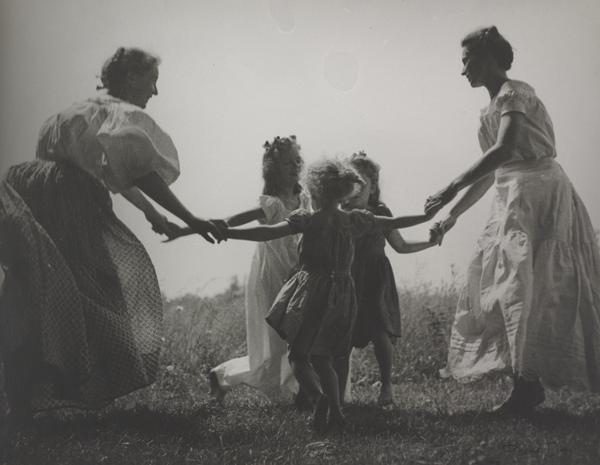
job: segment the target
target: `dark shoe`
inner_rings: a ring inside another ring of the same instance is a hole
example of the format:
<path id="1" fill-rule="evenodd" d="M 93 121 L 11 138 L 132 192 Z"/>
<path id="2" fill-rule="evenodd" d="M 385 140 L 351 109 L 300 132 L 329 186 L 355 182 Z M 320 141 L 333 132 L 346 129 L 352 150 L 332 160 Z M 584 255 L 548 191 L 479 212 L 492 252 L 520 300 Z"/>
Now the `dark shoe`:
<path id="1" fill-rule="evenodd" d="M 492 409 L 492 413 L 502 415 L 521 415 L 525 416 L 529 415 L 533 412 L 534 408 L 544 402 L 545 398 L 545 391 L 539 380 L 533 381 L 526 381 L 521 378 L 515 379 L 513 389 L 509 397 L 501 404 Z"/>
<path id="2" fill-rule="evenodd" d="M 209 374 L 210 394 L 214 400 L 220 403 L 223 403 L 226 392 L 220 385 L 216 373 L 212 372 L 212 370 Z"/>

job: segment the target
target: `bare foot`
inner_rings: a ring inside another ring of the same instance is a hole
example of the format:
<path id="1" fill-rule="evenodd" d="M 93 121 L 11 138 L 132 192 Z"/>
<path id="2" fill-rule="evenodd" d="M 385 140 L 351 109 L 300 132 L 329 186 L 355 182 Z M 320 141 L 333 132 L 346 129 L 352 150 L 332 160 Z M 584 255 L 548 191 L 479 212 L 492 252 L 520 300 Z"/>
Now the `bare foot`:
<path id="1" fill-rule="evenodd" d="M 329 429 L 341 432 L 346 431 L 350 428 L 349 427 L 348 423 L 341 411 L 336 412 L 332 411 L 330 414 L 328 425 Z"/>
<path id="2" fill-rule="evenodd" d="M 321 433 L 326 431 L 327 427 L 327 417 L 329 410 L 329 400 L 325 395 L 321 395 L 317 401 L 316 406 L 314 411 L 312 424 L 315 431 Z"/>
<path id="3" fill-rule="evenodd" d="M 294 400 L 294 404 L 296 408 L 300 411 L 313 411 L 316 405 L 316 401 L 309 396 L 304 390 L 300 389 L 296 395 Z"/>
<path id="4" fill-rule="evenodd" d="M 382 384 L 381 386 L 380 393 L 378 398 L 377 405 L 381 407 L 394 404 L 392 388 L 391 384 Z"/>

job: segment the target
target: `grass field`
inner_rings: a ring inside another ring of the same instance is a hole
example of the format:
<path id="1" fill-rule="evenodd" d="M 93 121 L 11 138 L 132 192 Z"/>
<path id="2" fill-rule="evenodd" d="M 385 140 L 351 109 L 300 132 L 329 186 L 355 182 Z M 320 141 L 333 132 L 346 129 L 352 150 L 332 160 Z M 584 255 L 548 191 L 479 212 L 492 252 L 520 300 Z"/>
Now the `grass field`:
<path id="1" fill-rule="evenodd" d="M 530 418 L 497 418 L 485 412 L 507 395 L 511 385 L 505 376 L 499 375 L 467 385 L 440 379 L 436 373 L 444 365 L 449 327 L 456 301 L 456 293 L 452 285 L 437 287 L 426 285 L 400 289 L 403 313 L 403 338 L 397 343 L 394 375 L 396 406 L 383 410 L 376 406 L 378 371 L 371 349 L 356 351 L 353 357 L 353 402 L 344 408 L 353 427 L 348 432 L 317 435 L 308 428 L 308 414 L 298 412 L 289 404 L 271 404 L 251 389 L 242 387 L 229 394 L 222 406 L 209 399 L 206 375 L 210 367 L 233 356 L 246 354 L 242 288 L 234 281 L 229 290 L 213 298 L 201 298 L 189 295 L 166 303 L 165 319 L 166 333 L 160 377 L 154 385 L 117 401 L 113 406 L 101 412 L 38 415 L 31 430 L 18 436 L 4 463 L 80 465 L 85 464 L 462 464 L 600 464 L 600 397 L 564 391 L 550 392 L 546 403 Z"/>

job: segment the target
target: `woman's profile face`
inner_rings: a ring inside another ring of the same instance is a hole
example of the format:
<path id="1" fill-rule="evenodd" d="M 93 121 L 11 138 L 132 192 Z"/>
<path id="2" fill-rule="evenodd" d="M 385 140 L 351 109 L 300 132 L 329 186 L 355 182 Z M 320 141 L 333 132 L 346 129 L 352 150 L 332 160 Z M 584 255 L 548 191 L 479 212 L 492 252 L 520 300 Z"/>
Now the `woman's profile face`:
<path id="1" fill-rule="evenodd" d="M 158 94 L 157 88 L 158 70 L 158 66 L 153 66 L 152 68 L 140 74 L 136 73 L 129 73 L 128 80 L 129 84 L 128 95 L 125 96 L 125 100 L 142 108 L 146 107 L 147 103 L 152 96 Z"/>
<path id="2" fill-rule="evenodd" d="M 462 49 L 462 58 L 463 68 L 461 74 L 466 77 L 472 87 L 479 87 L 484 85 L 487 79 L 491 65 L 489 56 L 480 50 L 476 50 L 471 46 L 466 45 Z"/>

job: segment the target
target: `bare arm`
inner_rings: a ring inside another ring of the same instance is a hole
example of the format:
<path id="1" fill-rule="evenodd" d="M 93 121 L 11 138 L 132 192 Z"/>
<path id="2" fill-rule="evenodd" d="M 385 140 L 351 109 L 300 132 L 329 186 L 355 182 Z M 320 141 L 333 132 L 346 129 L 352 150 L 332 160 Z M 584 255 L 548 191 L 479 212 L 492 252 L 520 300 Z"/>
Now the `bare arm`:
<path id="1" fill-rule="evenodd" d="M 506 114 L 501 117 L 496 143 L 474 164 L 466 171 L 452 182 L 459 190 L 468 187 L 487 175 L 491 174 L 502 165 L 510 160 L 523 123 L 524 115 L 518 112 L 512 112 Z"/>
<path id="2" fill-rule="evenodd" d="M 132 204 L 137 208 L 142 211 L 147 218 L 152 216 L 158 213 L 154 207 L 137 187 L 133 187 L 120 193 L 122 194 L 122 196 L 128 200 Z"/>
<path id="3" fill-rule="evenodd" d="M 265 218 L 264 211 L 260 208 L 256 208 L 254 209 L 245 211 L 231 216 L 225 220 L 217 220 L 220 221 L 224 221 L 228 227 L 234 227 L 249 223 L 256 220 L 260 220 Z M 185 228 L 181 228 L 173 234 L 168 242 L 177 238 L 195 234 L 195 232 L 190 226 Z"/>
<path id="4" fill-rule="evenodd" d="M 135 180 L 135 185 L 149 197 L 168 211 L 189 225 L 196 218 L 181 202 L 175 195 L 169 187 L 157 173 L 152 172 L 144 176 Z"/>
<path id="5" fill-rule="evenodd" d="M 409 241 L 405 241 L 404 239 L 398 230 L 392 230 L 386 233 L 386 238 L 389 245 L 398 253 L 404 254 L 408 254 L 418 252 L 429 248 L 437 244 L 435 242 L 425 241 L 419 241 L 415 242 Z"/>
<path id="6" fill-rule="evenodd" d="M 410 216 L 400 217 L 374 216 L 375 220 L 375 229 L 398 229 L 405 228 L 417 225 L 425 222 L 432 218 L 431 214 L 425 214 L 421 215 Z"/>
<path id="7" fill-rule="evenodd" d="M 288 222 L 284 221 L 273 225 L 262 225 L 246 228 L 230 228 L 225 231 L 226 238 L 253 241 L 262 242 L 280 238 L 289 235 L 295 234 Z"/>
<path id="8" fill-rule="evenodd" d="M 426 201 L 426 212 L 437 212 L 453 199 L 459 191 L 476 183 L 483 178 L 493 174 L 496 169 L 511 159 L 513 151 L 520 136 L 524 115 L 517 112 L 510 112 L 501 117 L 497 140 L 495 144 L 474 164 L 466 171 L 456 178 L 445 188 Z M 482 196 L 484 192 L 476 199 L 474 193 L 480 193 L 480 188 L 486 184 L 482 183 L 478 188 L 473 190 L 473 193 L 468 196 L 469 199 L 475 199 L 465 210 L 471 206 Z M 467 205 L 466 200 L 463 205 Z"/>
<path id="9" fill-rule="evenodd" d="M 451 209 L 450 214 L 457 218 L 470 208 L 473 205 L 487 192 L 494 182 L 494 173 L 488 173 L 485 177 L 481 178 L 469 187 L 466 191 Z"/>
<path id="10" fill-rule="evenodd" d="M 246 224 L 256 220 L 260 220 L 265 219 L 265 214 L 263 208 L 257 208 L 238 213 L 229 217 L 225 220 L 230 227 L 234 227 Z"/>
<path id="11" fill-rule="evenodd" d="M 155 207 L 137 187 L 133 187 L 121 193 L 130 203 L 143 212 L 146 218 L 156 233 L 165 235 L 170 239 L 177 237 L 181 228 L 177 225 L 169 221 L 164 215 L 157 211 Z"/>
<path id="12" fill-rule="evenodd" d="M 209 233 L 219 240 L 223 238 L 223 231 L 210 222 L 195 216 L 187 209 L 175 195 L 169 187 L 157 173 L 152 172 L 144 176 L 135 180 L 135 185 L 145 194 L 168 211 L 179 218 L 191 227 L 197 233 L 201 235 L 209 242 L 214 242 Z"/>

